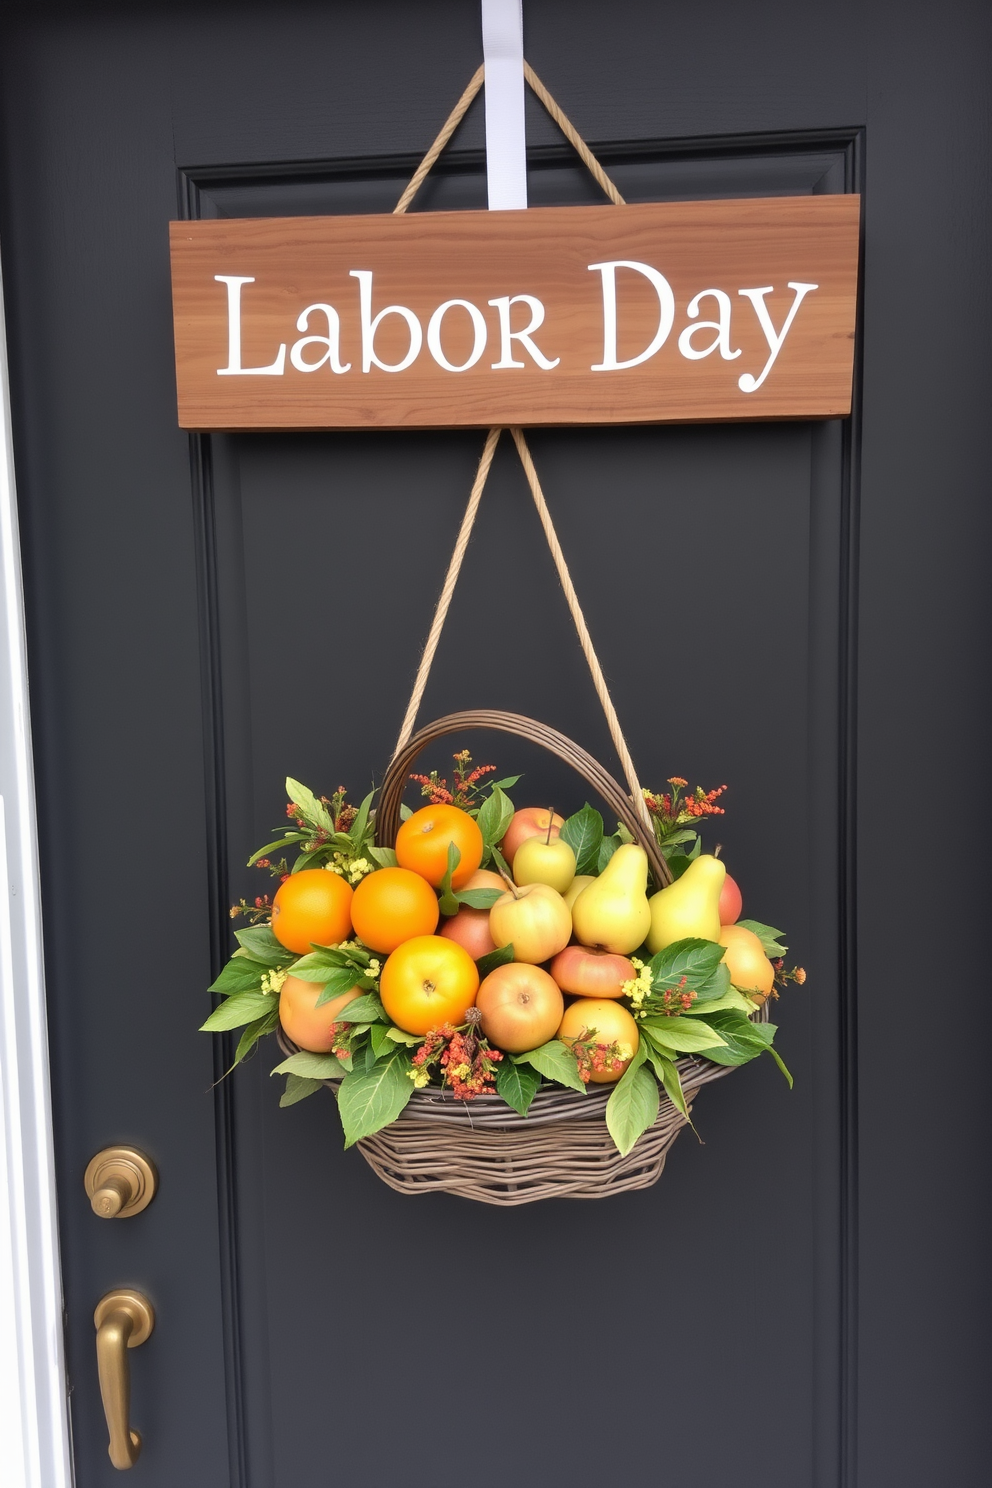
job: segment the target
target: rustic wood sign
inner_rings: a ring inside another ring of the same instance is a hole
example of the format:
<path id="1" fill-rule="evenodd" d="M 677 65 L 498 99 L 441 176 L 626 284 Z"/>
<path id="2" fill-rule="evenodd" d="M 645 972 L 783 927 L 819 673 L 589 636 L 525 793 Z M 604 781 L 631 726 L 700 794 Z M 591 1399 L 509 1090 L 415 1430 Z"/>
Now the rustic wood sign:
<path id="1" fill-rule="evenodd" d="M 181 427 L 202 430 L 583 424 L 839 417 L 851 412 L 860 201 L 855 195 L 521 210 L 181 222 L 170 224 L 179 416 Z"/>

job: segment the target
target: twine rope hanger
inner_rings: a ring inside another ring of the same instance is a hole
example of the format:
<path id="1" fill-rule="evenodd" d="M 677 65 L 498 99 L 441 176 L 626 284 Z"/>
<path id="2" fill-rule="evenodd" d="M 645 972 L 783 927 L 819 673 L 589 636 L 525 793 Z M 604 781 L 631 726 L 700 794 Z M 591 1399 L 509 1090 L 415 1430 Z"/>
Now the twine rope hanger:
<path id="1" fill-rule="evenodd" d="M 617 714 L 540 483 L 532 456 L 521 427 L 510 429 L 591 676 L 635 808 L 649 834 L 653 828 L 634 763 Z M 475 476 L 393 754 L 394 759 L 411 737 L 426 685 L 502 429 L 494 426 L 488 432 Z M 393 214 L 404 214 L 485 81 L 485 65 L 479 66 L 399 199 Z M 625 201 L 590 149 L 528 63 L 524 62 L 524 78 L 614 205 L 623 206 Z"/>

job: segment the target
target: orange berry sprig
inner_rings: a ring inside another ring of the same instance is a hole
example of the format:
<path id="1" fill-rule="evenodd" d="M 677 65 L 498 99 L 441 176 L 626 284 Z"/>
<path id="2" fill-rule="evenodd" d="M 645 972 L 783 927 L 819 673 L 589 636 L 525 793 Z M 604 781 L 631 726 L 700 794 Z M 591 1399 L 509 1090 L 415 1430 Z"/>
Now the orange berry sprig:
<path id="1" fill-rule="evenodd" d="M 449 790 L 447 777 L 440 777 L 436 770 L 427 775 L 411 774 L 410 779 L 421 785 L 421 794 L 432 804 L 453 805 L 464 810 L 474 810 L 481 804 L 479 784 L 483 777 L 495 771 L 495 765 L 489 764 L 472 767 L 472 757 L 468 749 L 453 754 L 454 768 L 453 788 Z"/>
<path id="2" fill-rule="evenodd" d="M 492 1093 L 495 1081 L 496 1064 L 504 1058 L 502 1051 L 491 1047 L 476 1030 L 481 1016 L 475 1007 L 467 1009 L 466 1023 L 457 1028 L 447 1023 L 436 1029 L 430 1030 L 412 1058 L 410 1077 L 418 1089 L 429 1083 L 432 1071 L 440 1074 L 443 1085 L 450 1089 L 457 1100 L 468 1101 L 479 1095 Z"/>

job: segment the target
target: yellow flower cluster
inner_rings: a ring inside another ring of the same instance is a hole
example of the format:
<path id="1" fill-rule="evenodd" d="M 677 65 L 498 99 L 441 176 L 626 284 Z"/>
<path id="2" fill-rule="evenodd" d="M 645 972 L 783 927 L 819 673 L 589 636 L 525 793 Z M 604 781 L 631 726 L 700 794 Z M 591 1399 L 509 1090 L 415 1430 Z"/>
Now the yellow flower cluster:
<path id="1" fill-rule="evenodd" d="M 264 973 L 261 978 L 260 985 L 263 992 L 272 995 L 278 994 L 288 974 L 285 969 L 273 969 Z"/>
<path id="2" fill-rule="evenodd" d="M 633 1006 L 634 1018 L 646 1016 L 643 1010 L 643 1004 L 652 987 L 652 975 L 650 967 L 636 958 L 632 958 L 632 964 L 638 972 L 637 977 L 626 981 L 622 984 L 623 994 L 629 998 Z"/>
<path id="3" fill-rule="evenodd" d="M 616 1056 L 620 1061 L 625 1062 L 629 1061 L 633 1056 L 634 1050 L 628 1043 L 618 1042 L 615 1046 Z"/>
<path id="4" fill-rule="evenodd" d="M 367 969 L 365 975 L 374 980 L 379 978 L 381 970 L 381 964 L 379 960 L 375 958 L 371 958 Z"/>
<path id="5" fill-rule="evenodd" d="M 327 870 L 335 873 L 349 881 L 353 886 L 373 871 L 374 865 L 363 857 L 354 859 L 341 852 L 335 852 L 331 862 L 324 865 Z"/>
<path id="6" fill-rule="evenodd" d="M 422 1088 L 428 1085 L 430 1077 L 428 1072 L 422 1067 L 415 1067 L 407 1070 L 408 1077 L 410 1078 L 416 1088 Z"/>

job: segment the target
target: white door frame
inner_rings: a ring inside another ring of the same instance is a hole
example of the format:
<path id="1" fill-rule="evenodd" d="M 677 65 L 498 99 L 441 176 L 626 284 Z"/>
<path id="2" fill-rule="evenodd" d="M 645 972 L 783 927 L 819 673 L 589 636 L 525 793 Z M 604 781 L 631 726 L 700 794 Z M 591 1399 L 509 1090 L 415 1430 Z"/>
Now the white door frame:
<path id="1" fill-rule="evenodd" d="M 0 282 L 0 714 L 0 1128 L 0 1447 L 4 1488 L 72 1488 L 72 1466 L 63 1341 L 63 1321 L 41 924 L 42 919 L 23 598 L 2 290 Z"/>

